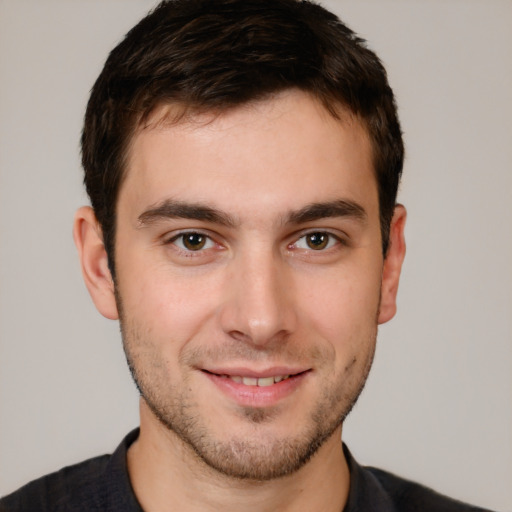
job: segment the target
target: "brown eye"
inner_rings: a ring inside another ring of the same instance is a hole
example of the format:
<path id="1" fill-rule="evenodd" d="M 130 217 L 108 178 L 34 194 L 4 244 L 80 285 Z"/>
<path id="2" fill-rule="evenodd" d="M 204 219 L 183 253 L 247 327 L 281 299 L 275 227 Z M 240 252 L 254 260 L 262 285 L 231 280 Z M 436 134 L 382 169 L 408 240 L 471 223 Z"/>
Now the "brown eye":
<path id="1" fill-rule="evenodd" d="M 314 232 L 316 233 L 311 233 L 305 236 L 305 240 L 307 245 L 310 249 L 316 250 L 320 250 L 324 249 L 328 245 L 330 238 L 329 234 L 321 232 Z"/>
<path id="2" fill-rule="evenodd" d="M 176 245 L 190 251 L 199 251 L 205 247 L 209 238 L 201 233 L 189 232 L 191 233 L 185 233 L 179 236 L 175 241 Z"/>

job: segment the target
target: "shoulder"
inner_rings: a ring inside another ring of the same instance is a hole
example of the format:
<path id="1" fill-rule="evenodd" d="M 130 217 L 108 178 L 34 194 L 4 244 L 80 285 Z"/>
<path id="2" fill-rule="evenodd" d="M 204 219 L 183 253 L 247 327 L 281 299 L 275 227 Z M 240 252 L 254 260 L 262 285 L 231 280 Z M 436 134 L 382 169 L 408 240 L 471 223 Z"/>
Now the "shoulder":
<path id="1" fill-rule="evenodd" d="M 427 512 L 491 512 L 484 509 L 472 506 L 440 494 L 433 490 L 425 486 L 409 480 L 405 479 L 383 470 L 372 467 L 366 467 L 362 470 L 371 474 L 389 497 L 397 512 L 414 512 L 418 511 Z"/>
<path id="2" fill-rule="evenodd" d="M 0 500 L 0 512 L 86 512 L 103 511 L 142 512 L 130 484 L 126 461 L 127 450 L 138 436 L 140 430 L 136 429 L 126 436 L 112 455 L 105 455 L 93 458 L 77 464 L 63 468 L 59 471 L 35 480 Z"/>
<path id="3" fill-rule="evenodd" d="M 27 484 L 16 491 L 0 500 L 0 512 L 23 511 L 56 511 L 71 510 L 79 506 L 83 509 L 94 510 L 101 507 L 102 476 L 110 459 L 110 455 L 102 455 L 62 469 L 33 481 Z"/>
<path id="4" fill-rule="evenodd" d="M 469 505 L 442 495 L 425 486 L 398 476 L 386 471 L 372 467 L 361 466 L 355 460 L 345 444 L 343 446 L 345 456 L 350 472 L 350 490 L 347 505 L 344 512 L 364 512 L 368 511 L 393 512 L 491 512 L 480 508 Z"/>

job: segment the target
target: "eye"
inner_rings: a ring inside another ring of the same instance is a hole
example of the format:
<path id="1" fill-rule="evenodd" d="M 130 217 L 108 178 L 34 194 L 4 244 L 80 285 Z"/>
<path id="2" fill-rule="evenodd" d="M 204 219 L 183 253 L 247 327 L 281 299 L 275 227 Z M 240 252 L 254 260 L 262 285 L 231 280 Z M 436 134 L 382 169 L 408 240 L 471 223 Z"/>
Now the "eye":
<path id="1" fill-rule="evenodd" d="M 201 233 L 197 232 L 185 232 L 187 233 L 182 233 L 171 239 L 170 242 L 177 246 L 180 249 L 186 251 L 191 251 L 196 252 L 202 250 L 211 248 L 214 246 L 214 242 L 207 236 Z"/>
<path id="2" fill-rule="evenodd" d="M 324 250 L 330 248 L 340 242 L 336 237 L 329 233 L 325 232 L 311 232 L 304 235 L 297 240 L 293 245 L 294 248 L 318 251 Z"/>

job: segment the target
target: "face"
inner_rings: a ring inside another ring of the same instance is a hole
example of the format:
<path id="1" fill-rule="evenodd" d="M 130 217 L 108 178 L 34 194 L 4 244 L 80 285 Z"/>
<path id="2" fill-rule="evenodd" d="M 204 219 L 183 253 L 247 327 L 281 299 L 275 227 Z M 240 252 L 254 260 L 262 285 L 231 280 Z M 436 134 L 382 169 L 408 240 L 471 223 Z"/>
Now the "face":
<path id="1" fill-rule="evenodd" d="M 382 257 L 377 188 L 372 168 L 370 145 L 364 129 L 356 119 L 334 120 L 317 102 L 304 93 L 289 91 L 266 101 L 244 106 L 216 117 L 199 117 L 173 125 L 155 122 L 139 132 L 133 140 L 126 178 L 119 195 L 116 240 L 116 293 L 126 355 L 150 416 L 144 420 L 164 424 L 174 438 L 193 450 L 209 467 L 231 476 L 264 480 L 286 475 L 300 468 L 326 440 L 339 436 L 342 422 L 364 385 L 373 357 L 378 322 L 387 320 L 394 311 L 394 297 L 388 298 L 389 272 Z M 101 312 L 113 318 L 115 306 L 96 302 Z"/>

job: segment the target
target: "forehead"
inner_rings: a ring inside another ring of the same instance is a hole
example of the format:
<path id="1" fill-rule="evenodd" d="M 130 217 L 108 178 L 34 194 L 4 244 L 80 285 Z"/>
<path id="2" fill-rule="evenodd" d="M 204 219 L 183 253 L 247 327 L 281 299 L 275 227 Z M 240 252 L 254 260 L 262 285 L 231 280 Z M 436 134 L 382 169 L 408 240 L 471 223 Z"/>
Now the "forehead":
<path id="1" fill-rule="evenodd" d="M 125 195 L 129 201 L 140 203 L 142 208 L 171 197 L 180 200 L 225 203 L 221 206 L 251 206 L 258 211 L 279 205 L 284 209 L 295 209 L 308 202 L 336 199 L 347 194 L 370 201 L 377 200 L 376 183 L 373 170 L 371 145 L 365 128 L 360 120 L 344 111 L 337 120 L 316 100 L 306 93 L 292 90 L 221 113 L 184 114 L 178 107 L 166 106 L 159 107 L 133 137 L 128 156 L 127 174 L 120 193 L 120 201 Z"/>

